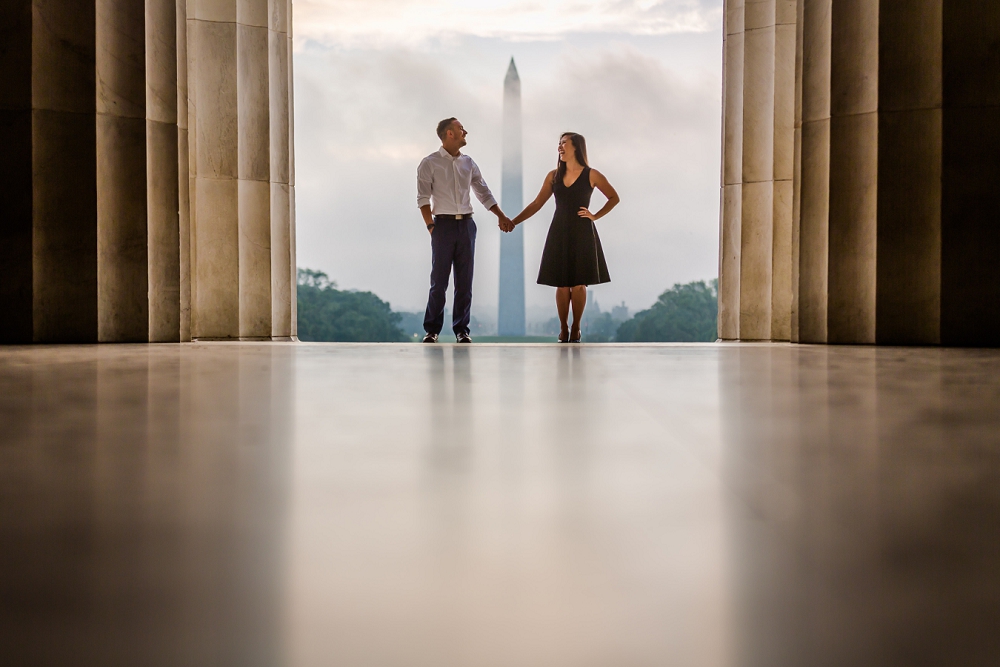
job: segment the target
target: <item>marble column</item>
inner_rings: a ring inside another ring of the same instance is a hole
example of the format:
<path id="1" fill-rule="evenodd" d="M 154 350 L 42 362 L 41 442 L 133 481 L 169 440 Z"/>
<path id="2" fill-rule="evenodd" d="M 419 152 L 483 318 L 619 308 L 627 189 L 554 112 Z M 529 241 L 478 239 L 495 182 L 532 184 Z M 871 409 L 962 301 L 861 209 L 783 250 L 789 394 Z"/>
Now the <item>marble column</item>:
<path id="1" fill-rule="evenodd" d="M 719 293 L 718 334 L 720 339 L 731 340 L 740 339 L 740 290 L 742 183 L 744 47 L 744 0 L 726 0 L 724 10 L 724 35 L 723 50 L 724 56 L 723 89 L 722 156 L 720 229 Z"/>
<path id="2" fill-rule="evenodd" d="M 148 340 L 149 330 L 146 163 L 145 7 L 141 0 L 96 0 L 96 111 L 98 300 L 98 335 L 101 342 L 142 342 Z"/>
<path id="3" fill-rule="evenodd" d="M 98 320 L 95 83 L 95 4 L 70 0 L 25 0 L 5 3 L 0 8 L 0 69 L 5 84 L 0 88 L 0 134 L 6 153 L 0 169 L 0 262 L 0 343 L 50 342 L 97 342 Z"/>
<path id="4" fill-rule="evenodd" d="M 294 89 L 293 28 L 293 0 L 287 0 L 286 8 L 287 16 L 286 20 L 287 34 L 286 42 L 287 64 L 288 98 L 289 189 L 289 267 L 290 281 L 289 285 L 290 301 L 290 324 L 291 340 L 297 341 L 297 263 L 296 240 L 296 209 L 295 186 L 296 181 L 295 156 Z"/>
<path id="5" fill-rule="evenodd" d="M 876 231 L 878 157 L 878 42 L 879 3 L 875 0 L 839 0 L 831 6 L 831 92 L 828 269 L 827 341 L 833 343 L 875 343 Z"/>
<path id="6" fill-rule="evenodd" d="M 176 83 L 177 121 L 178 238 L 179 244 L 178 262 L 179 266 L 179 341 L 188 343 L 191 339 L 191 208 L 189 124 L 187 24 L 187 0 L 176 0 L 175 10 L 176 24 L 176 61 L 177 79 Z"/>
<path id="7" fill-rule="evenodd" d="M 271 242 L 269 114 L 269 59 L 268 0 L 237 0 L 237 51 L 239 212 L 239 334 L 241 339 L 250 340 L 270 339 L 272 334 L 271 269 Z"/>
<path id="8" fill-rule="evenodd" d="M 941 340 L 941 242 L 943 90 L 942 86 L 943 0 L 899 0 L 881 3 L 879 19 L 878 146 L 876 341 L 883 344 L 937 344 Z"/>
<path id="9" fill-rule="evenodd" d="M 797 0 L 777 0 L 775 7 L 774 80 L 773 216 L 770 339 L 775 340 L 789 340 L 791 336 L 792 285 L 792 243 L 795 161 L 795 101 Z"/>
<path id="10" fill-rule="evenodd" d="M 744 39 L 743 122 L 740 289 L 740 338 L 744 340 L 766 340 L 771 338 L 772 255 L 774 196 L 774 140 L 775 0 L 745 0 Z"/>
<path id="11" fill-rule="evenodd" d="M 802 152 L 802 99 L 803 77 L 803 2 L 799 0 L 796 3 L 796 36 L 794 86 L 794 115 L 793 196 L 791 244 L 791 293 L 790 316 L 790 341 L 799 343 L 799 285 L 801 198 Z"/>
<path id="12" fill-rule="evenodd" d="M 33 113 L 32 84 L 32 4 L 30 0 L 0 4 L 0 42 L 4 45 L 0 53 L 0 73 L 5 83 L 0 89 L 0 142 L 5 148 L 5 157 L 0 163 L 0 305 L 5 309 L 0 322 L 0 343 L 24 343 L 33 341 L 32 267 L 33 215 L 32 197 L 33 147 L 32 117 Z"/>
<path id="13" fill-rule="evenodd" d="M 189 86 L 193 86 L 196 110 L 190 129 L 196 134 L 194 158 L 196 168 L 193 197 L 193 240 L 192 273 L 194 277 L 192 335 L 196 339 L 238 339 L 240 334 L 239 271 L 237 39 L 237 0 L 193 0 L 189 5 L 189 55 L 194 61 L 194 76 L 189 79 Z"/>
<path id="14" fill-rule="evenodd" d="M 148 341 L 153 342 L 178 342 L 180 338 L 180 271 L 178 139 L 177 33 L 176 0 L 145 0 L 146 40 L 146 110 L 149 316 Z"/>
<path id="15" fill-rule="evenodd" d="M 827 341 L 828 250 L 830 163 L 831 0 L 800 0 L 802 4 L 802 111 L 798 281 L 798 340 L 805 343 L 821 343 Z"/>
<path id="16" fill-rule="evenodd" d="M 293 327 L 294 291 L 296 287 L 293 242 L 294 219 L 292 215 L 293 201 L 291 119 L 291 63 L 290 12 L 291 4 L 289 0 L 268 0 L 269 162 L 270 196 L 271 308 L 271 336 L 276 339 L 291 339 L 295 334 Z"/>
<path id="17" fill-rule="evenodd" d="M 943 122 L 941 245 L 941 342 L 947 345 L 1000 346 L 1000 226 L 997 222 L 997 185 L 1000 181 L 1000 20 L 1000 6 L 993 0 L 944 0 L 943 5 L 942 36 Z"/>

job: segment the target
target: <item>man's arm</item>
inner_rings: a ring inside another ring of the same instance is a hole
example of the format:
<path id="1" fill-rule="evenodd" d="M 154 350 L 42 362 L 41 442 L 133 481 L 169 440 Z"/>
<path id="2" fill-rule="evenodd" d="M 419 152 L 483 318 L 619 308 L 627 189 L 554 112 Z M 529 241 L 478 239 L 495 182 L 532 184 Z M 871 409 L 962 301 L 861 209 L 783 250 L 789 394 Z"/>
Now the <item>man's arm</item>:
<path id="1" fill-rule="evenodd" d="M 428 160 L 423 159 L 417 169 L 417 204 L 429 232 L 432 232 L 434 225 L 433 218 L 431 214 L 431 200 L 433 181 L 433 169 Z"/>
<path id="2" fill-rule="evenodd" d="M 483 205 L 487 209 L 498 217 L 498 223 L 501 230 L 505 232 L 512 231 L 514 226 L 508 217 L 503 213 L 492 194 L 481 173 L 481 172 L 473 160 L 473 166 L 471 182 L 471 187 L 476 196 Z"/>

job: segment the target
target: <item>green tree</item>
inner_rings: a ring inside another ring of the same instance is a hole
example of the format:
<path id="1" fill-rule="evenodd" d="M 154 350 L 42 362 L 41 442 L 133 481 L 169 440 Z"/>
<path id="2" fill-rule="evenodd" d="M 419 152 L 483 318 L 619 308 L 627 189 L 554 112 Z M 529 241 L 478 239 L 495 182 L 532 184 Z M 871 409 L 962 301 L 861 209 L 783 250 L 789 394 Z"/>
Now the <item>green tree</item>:
<path id="1" fill-rule="evenodd" d="M 401 316 L 391 310 L 390 305 L 370 292 L 336 290 L 337 285 L 322 272 L 299 268 L 298 273 L 297 295 L 298 299 L 298 337 L 304 341 L 355 342 L 397 342 L 407 340 L 400 328 Z"/>
<path id="2" fill-rule="evenodd" d="M 650 309 L 637 313 L 633 318 L 622 323 L 616 332 L 615 340 L 619 342 L 709 342 L 717 340 L 718 292 L 718 279 L 707 283 L 703 281 L 692 282 L 684 285 L 676 284 L 662 294 Z"/>

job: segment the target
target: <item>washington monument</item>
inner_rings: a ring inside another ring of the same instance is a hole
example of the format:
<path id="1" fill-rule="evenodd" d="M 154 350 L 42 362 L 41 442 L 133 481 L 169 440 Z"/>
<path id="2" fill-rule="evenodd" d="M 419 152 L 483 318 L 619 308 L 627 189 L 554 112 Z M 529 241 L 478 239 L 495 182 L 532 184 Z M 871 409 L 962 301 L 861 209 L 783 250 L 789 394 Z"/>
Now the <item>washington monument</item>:
<path id="1" fill-rule="evenodd" d="M 504 82 L 504 98 L 502 148 L 502 181 L 501 206 L 504 211 L 519 212 L 523 206 L 521 95 L 520 79 L 512 57 Z M 512 232 L 501 235 L 500 256 L 498 330 L 499 336 L 525 336 L 525 305 L 523 227 L 519 225 Z"/>

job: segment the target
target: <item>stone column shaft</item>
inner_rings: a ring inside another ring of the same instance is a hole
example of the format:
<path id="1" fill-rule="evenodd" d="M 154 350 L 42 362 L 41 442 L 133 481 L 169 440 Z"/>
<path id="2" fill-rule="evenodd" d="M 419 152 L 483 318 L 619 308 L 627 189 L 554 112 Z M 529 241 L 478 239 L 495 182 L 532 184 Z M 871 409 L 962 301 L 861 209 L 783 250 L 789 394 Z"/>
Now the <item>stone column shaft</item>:
<path id="1" fill-rule="evenodd" d="M 943 1 L 942 77 L 943 81 L 941 259 L 941 343 L 948 345 L 979 346 L 1000 346 L 1000 226 L 997 222 L 997 184 L 1000 180 L 1000 19 L 1000 6 L 989 0 Z"/>
<path id="2" fill-rule="evenodd" d="M 148 251 L 146 173 L 146 115 L 145 12 L 144 3 L 136 0 L 96 0 L 97 173 L 98 327 L 99 340 L 103 342 L 141 342 L 149 339 Z"/>
<path id="3" fill-rule="evenodd" d="M 293 330 L 293 303 L 296 286 L 292 235 L 294 224 L 292 216 L 291 144 L 290 29 L 290 2 L 286 0 L 268 0 L 268 40 L 270 200 L 271 300 L 271 336 L 277 339 L 291 339 L 295 334 Z"/>
<path id="4" fill-rule="evenodd" d="M 724 11 L 724 69 L 723 82 L 722 163 L 720 223 L 719 297 L 718 336 L 725 340 L 740 339 L 740 290 L 742 181 L 744 49 L 744 0 L 726 0 Z"/>
<path id="5" fill-rule="evenodd" d="M 176 0 L 176 23 L 177 113 L 178 229 L 179 252 L 178 259 L 180 277 L 179 282 L 179 338 L 181 342 L 189 342 L 191 338 L 191 210 L 190 163 L 188 60 L 187 38 L 188 32 L 187 9 L 187 0 Z"/>
<path id="6" fill-rule="evenodd" d="M 239 146 L 239 303 L 240 322 L 239 331 L 241 339 L 270 339 L 272 332 L 270 211 L 269 104 L 269 57 L 268 0 L 239 0 L 237 7 L 237 70 Z"/>
<path id="7" fill-rule="evenodd" d="M 875 0 L 839 0 L 832 5 L 831 26 L 831 101 L 829 213 L 828 343 L 875 343 L 876 245 L 878 142 L 878 35 L 879 3 Z"/>
<path id="8" fill-rule="evenodd" d="M 0 309 L 0 343 L 59 342 L 97 342 L 98 321 L 95 83 L 95 4 L 70 0 L 24 0 L 0 5 L 0 70 L 5 84 L 0 88 L 0 137 L 6 150 L 0 171 Z"/>
<path id="9" fill-rule="evenodd" d="M 942 0 L 902 0 L 881 3 L 879 21 L 879 85 L 877 235 L 876 342 L 889 344 L 938 344 L 940 340 L 941 289 L 942 103 Z"/>
<path id="10" fill-rule="evenodd" d="M 774 150 L 775 0 L 745 0 L 743 107 L 743 165 L 742 182 L 740 288 L 740 338 L 746 340 L 768 340 L 771 336 L 772 260 L 774 193 Z"/>
<path id="11" fill-rule="evenodd" d="M 146 107 L 149 316 L 148 339 L 152 342 L 179 342 L 181 327 L 179 204 L 178 140 L 177 31 L 176 0 L 145 0 L 146 36 Z"/>
<path id="12" fill-rule="evenodd" d="M 802 117 L 803 61 L 803 2 L 799 0 L 796 3 L 796 33 L 794 99 L 794 141 L 793 174 L 793 198 L 791 248 L 791 273 L 790 338 L 791 342 L 799 342 L 799 286 L 801 198 L 802 155 Z"/>
<path id="13" fill-rule="evenodd" d="M 828 246 L 830 162 L 831 0 L 801 0 L 803 26 L 802 83 L 801 194 L 799 233 L 798 333 L 800 342 L 817 343 L 827 342 Z"/>
<path id="14" fill-rule="evenodd" d="M 189 5 L 188 58 L 193 60 L 189 85 L 193 90 L 196 112 L 189 115 L 189 131 L 194 133 L 192 158 L 196 168 L 192 197 L 192 309 L 192 337 L 199 339 L 237 339 L 239 335 L 239 268 L 237 59 L 236 1 L 214 2 L 198 0 Z"/>
<path id="15" fill-rule="evenodd" d="M 771 301 L 770 339 L 775 340 L 789 340 L 791 335 L 792 269 L 792 241 L 795 159 L 795 93 L 797 0 L 777 0 L 775 15 L 774 104 L 774 163 Z"/>

